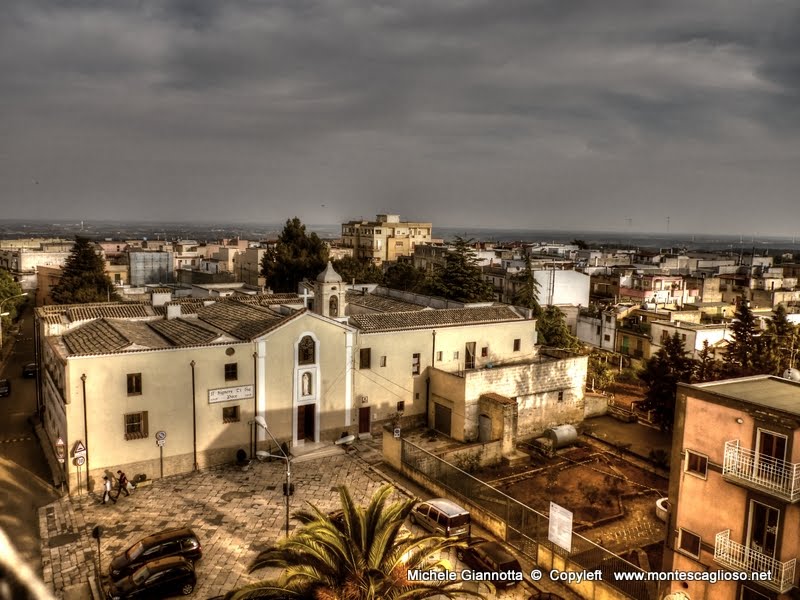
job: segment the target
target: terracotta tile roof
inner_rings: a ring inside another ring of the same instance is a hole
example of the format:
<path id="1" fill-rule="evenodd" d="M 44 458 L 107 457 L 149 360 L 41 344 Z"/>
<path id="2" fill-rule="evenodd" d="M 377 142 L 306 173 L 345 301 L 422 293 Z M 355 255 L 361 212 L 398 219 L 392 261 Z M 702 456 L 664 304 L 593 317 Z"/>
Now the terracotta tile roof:
<path id="1" fill-rule="evenodd" d="M 197 311 L 205 305 L 205 300 L 194 298 L 178 298 L 180 299 L 175 299 L 161 306 L 153 307 L 154 313 L 162 316 L 166 314 L 167 310 L 166 306 L 181 305 L 181 314 L 184 315 L 197 314 Z"/>
<path id="2" fill-rule="evenodd" d="M 61 304 L 45 305 L 35 309 L 43 314 L 49 314 L 66 313 L 69 309 L 78 308 L 91 308 L 126 305 L 128 303 L 122 302 L 103 302 L 99 303 L 71 304 Z"/>
<path id="3" fill-rule="evenodd" d="M 61 314 L 50 314 L 42 317 L 42 319 L 45 323 L 53 325 L 61 324 L 63 323 Z"/>
<path id="4" fill-rule="evenodd" d="M 346 299 L 348 303 L 364 307 L 379 312 L 404 312 L 424 310 L 424 306 L 410 303 L 385 296 L 369 293 L 367 294 L 351 291 L 346 292 Z"/>
<path id="5" fill-rule="evenodd" d="M 354 315 L 350 317 L 350 323 L 365 333 L 417 329 L 508 321 L 523 320 L 510 306 L 499 306 L 432 310 L 364 315 Z"/>
<path id="6" fill-rule="evenodd" d="M 178 319 L 166 320 L 151 322 L 148 325 L 176 346 L 195 345 L 199 345 L 208 344 L 220 337 L 220 333 L 213 330 L 209 327 L 198 320 Z"/>
<path id="7" fill-rule="evenodd" d="M 260 306 L 267 306 L 285 304 L 295 304 L 302 303 L 302 297 L 296 294 L 285 293 L 277 294 L 264 294 L 252 295 L 236 293 L 234 296 L 235 301 L 244 304 Z"/>
<path id="8" fill-rule="evenodd" d="M 154 288 L 148 288 L 148 291 L 152 293 L 172 293 L 173 289 L 172 288 L 164 287 L 158 287 Z"/>
<path id="9" fill-rule="evenodd" d="M 247 305 L 233 301 L 226 301 L 215 303 L 198 309 L 197 313 L 199 319 L 241 340 L 247 340 L 255 338 L 284 320 L 286 316 L 268 308 Z"/>
<path id="10" fill-rule="evenodd" d="M 501 404 L 512 405 L 517 404 L 516 400 L 503 396 L 499 394 L 490 392 L 491 393 L 487 393 L 481 394 L 481 398 L 486 398 L 493 401 Z"/>
<path id="11" fill-rule="evenodd" d="M 119 319 L 107 319 L 106 322 L 110 324 L 117 332 L 128 340 L 131 344 L 139 349 L 153 349 L 171 347 L 172 344 L 151 327 L 149 322 L 125 320 Z"/>
<path id="12" fill-rule="evenodd" d="M 81 321 L 102 318 L 146 318 L 153 315 L 146 310 L 146 305 L 139 303 L 120 303 L 118 304 L 82 305 L 73 305 L 66 309 L 66 314 L 70 321 Z"/>
<path id="13" fill-rule="evenodd" d="M 99 354 L 117 352 L 130 346 L 131 342 L 120 333 L 104 319 L 99 319 L 83 325 L 64 334 L 63 339 L 70 353 L 74 355 Z"/>

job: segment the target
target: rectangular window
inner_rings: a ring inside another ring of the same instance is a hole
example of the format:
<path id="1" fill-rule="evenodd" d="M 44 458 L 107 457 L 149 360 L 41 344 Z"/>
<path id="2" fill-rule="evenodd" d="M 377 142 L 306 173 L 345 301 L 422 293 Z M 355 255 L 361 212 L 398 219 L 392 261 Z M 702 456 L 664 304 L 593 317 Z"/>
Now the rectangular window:
<path id="1" fill-rule="evenodd" d="M 420 375 L 420 354 L 415 352 L 412 356 L 412 375 Z"/>
<path id="2" fill-rule="evenodd" d="M 679 529 L 679 533 L 678 546 L 680 550 L 696 558 L 699 558 L 701 546 L 701 537 L 693 533 L 683 529 Z"/>
<path id="3" fill-rule="evenodd" d="M 124 414 L 124 426 L 125 434 L 124 436 L 126 440 L 139 439 L 146 438 L 148 435 L 148 414 L 146 410 L 142 412 Z"/>
<path id="4" fill-rule="evenodd" d="M 371 348 L 362 348 L 359 352 L 359 369 L 366 369 L 370 368 L 371 360 Z"/>
<path id="5" fill-rule="evenodd" d="M 488 347 L 482 347 L 481 350 L 481 357 L 488 357 Z"/>
<path id="6" fill-rule="evenodd" d="M 604 334 L 604 341 L 610 341 L 610 334 Z"/>
<path id="7" fill-rule="evenodd" d="M 611 321 L 611 317 L 609 316 L 605 316 L 605 321 L 606 323 L 610 323 Z"/>
<path id="8" fill-rule="evenodd" d="M 458 360 L 459 358 L 459 351 L 454 351 L 453 354 L 453 360 Z"/>
<path id="9" fill-rule="evenodd" d="M 559 391 L 558 394 L 558 398 L 557 400 L 559 403 L 564 401 L 564 393 L 563 391 Z"/>
<path id="10" fill-rule="evenodd" d="M 600 335 L 601 333 L 601 325 L 598 325 L 596 328 L 596 335 Z"/>
<path id="11" fill-rule="evenodd" d="M 403 401 L 398 401 L 396 407 L 397 412 L 404 412 L 404 408 L 405 402 Z"/>
<path id="12" fill-rule="evenodd" d="M 380 366 L 382 367 L 386 367 L 387 363 L 387 357 L 384 355 L 380 357 Z"/>
<path id="13" fill-rule="evenodd" d="M 237 404 L 237 406 L 223 407 L 222 409 L 223 423 L 231 423 L 240 421 L 240 408 Z"/>
<path id="14" fill-rule="evenodd" d="M 518 338 L 513 340 L 513 351 L 516 352 L 520 351 L 521 345 L 521 339 Z"/>
<path id="15" fill-rule="evenodd" d="M 436 358 L 437 362 L 441 362 L 443 359 L 443 352 L 441 351 L 437 351 L 436 356 Z"/>
<path id="16" fill-rule="evenodd" d="M 224 365 L 224 372 L 226 381 L 234 381 L 238 379 L 238 363 L 229 363 Z"/>
<path id="17" fill-rule="evenodd" d="M 705 479 L 707 475 L 708 458 L 704 455 L 688 450 L 686 450 L 685 472 L 693 474 Z"/>
<path id="18" fill-rule="evenodd" d="M 131 373 L 127 375 L 127 395 L 141 395 L 142 391 L 142 378 L 141 373 Z"/>

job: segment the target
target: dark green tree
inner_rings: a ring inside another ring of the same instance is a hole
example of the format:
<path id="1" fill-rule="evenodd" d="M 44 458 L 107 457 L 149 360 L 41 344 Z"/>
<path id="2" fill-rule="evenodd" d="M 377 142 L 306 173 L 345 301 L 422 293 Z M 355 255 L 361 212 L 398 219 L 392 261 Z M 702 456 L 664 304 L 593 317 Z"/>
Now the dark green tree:
<path id="1" fill-rule="evenodd" d="M 588 249 L 588 245 L 585 240 L 579 239 L 573 239 L 571 243 L 571 244 L 576 245 L 577 245 L 580 250 L 584 250 Z"/>
<path id="2" fill-rule="evenodd" d="M 673 426 L 677 389 L 678 382 L 692 383 L 695 370 L 695 361 L 687 356 L 681 339 L 676 330 L 674 335 L 666 339 L 661 349 L 645 363 L 643 370 L 639 373 L 639 377 L 648 386 L 645 398 L 641 405 L 642 409 L 654 411 L 654 419 L 663 431 L 671 431 Z"/>
<path id="3" fill-rule="evenodd" d="M 120 299 L 114 290 L 114 285 L 105 271 L 105 262 L 99 253 L 97 247 L 87 238 L 76 236 L 76 241 L 62 269 L 62 274 L 58 284 L 52 289 L 51 296 L 56 304 L 70 304 L 100 302 Z"/>
<path id="4" fill-rule="evenodd" d="M 302 224 L 299 218 L 295 217 L 286 221 L 285 226 L 279 237 L 276 246 L 268 250 L 263 257 L 261 266 L 262 274 L 266 279 L 268 286 L 276 293 L 296 293 L 300 282 L 304 279 L 314 280 L 324 269 L 328 259 L 328 249 L 316 233 L 306 234 L 306 226 Z"/>
<path id="5" fill-rule="evenodd" d="M 386 505 L 393 490 L 390 485 L 384 485 L 375 493 L 368 507 L 356 506 L 346 487 L 340 486 L 341 513 L 335 518 L 313 505 L 307 510 L 299 511 L 293 515 L 303 525 L 292 536 L 283 539 L 260 553 L 251 566 L 251 571 L 267 567 L 279 568 L 283 571 L 277 578 L 256 583 L 230 593 L 225 597 L 235 600 L 271 599 L 276 600 L 422 600 L 435 597 L 453 599 L 470 597 L 483 598 L 481 594 L 455 588 L 461 582 L 426 582 L 409 580 L 407 571 L 415 569 L 434 569 L 443 565 L 442 559 L 432 558 L 454 547 L 463 547 L 464 543 L 457 540 L 428 534 L 413 536 L 404 532 L 402 528 L 416 501 L 410 498 Z"/>
<path id="6" fill-rule="evenodd" d="M 754 374 L 754 360 L 756 352 L 754 341 L 756 334 L 756 328 L 755 319 L 747 301 L 742 299 L 738 304 L 731 327 L 732 340 L 728 344 L 727 348 L 725 369 L 728 376 L 742 376 Z"/>
<path id="7" fill-rule="evenodd" d="M 430 286 L 430 294 L 465 303 L 474 302 L 492 301 L 496 298 L 492 285 L 484 279 L 475 254 L 470 244 L 473 240 L 466 240 L 460 237 L 456 237 L 451 251 L 446 254 L 445 265 L 437 267 L 434 271 Z"/>
<path id="8" fill-rule="evenodd" d="M 524 269 L 513 278 L 517 283 L 517 288 L 512 301 L 513 305 L 524 307 L 532 310 L 534 318 L 539 318 L 542 313 L 542 309 L 539 303 L 539 290 L 540 284 L 535 278 L 531 262 L 530 255 L 526 253 Z"/>
<path id="9" fill-rule="evenodd" d="M 782 375 L 784 371 L 792 366 L 793 359 L 800 343 L 798 336 L 798 328 L 788 320 L 786 309 L 783 304 L 779 304 L 773 312 L 773 317 L 768 324 L 766 333 L 762 337 L 769 339 L 769 354 L 772 358 L 771 370 L 763 372 L 778 375 Z"/>
<path id="10" fill-rule="evenodd" d="M 380 268 L 366 260 L 346 256 L 341 259 L 333 261 L 333 267 L 346 283 L 374 283 L 381 284 L 383 281 L 383 274 Z"/>
<path id="11" fill-rule="evenodd" d="M 405 262 L 397 262 L 389 267 L 384 275 L 384 286 L 394 289 L 418 293 L 426 293 L 428 277 L 423 270 L 415 267 L 411 263 Z"/>
<path id="12" fill-rule="evenodd" d="M 696 380 L 699 382 L 713 381 L 719 378 L 720 370 L 720 366 L 714 357 L 710 346 L 708 340 L 704 340 L 702 348 L 698 355 L 696 370 Z"/>
<path id="13" fill-rule="evenodd" d="M 17 310 L 20 305 L 26 301 L 26 297 L 18 297 L 22 292 L 21 286 L 8 271 L 0 270 L 0 302 L 2 302 L 2 312 L 8 312 L 8 315 L 2 317 L 2 332 L 8 332 L 12 323 L 17 316 Z"/>
<path id="14" fill-rule="evenodd" d="M 579 339 L 572 335 L 566 322 L 565 316 L 557 306 L 552 305 L 548 305 L 544 310 L 537 321 L 538 343 L 546 346 L 573 351 L 579 351 L 583 348 Z"/>

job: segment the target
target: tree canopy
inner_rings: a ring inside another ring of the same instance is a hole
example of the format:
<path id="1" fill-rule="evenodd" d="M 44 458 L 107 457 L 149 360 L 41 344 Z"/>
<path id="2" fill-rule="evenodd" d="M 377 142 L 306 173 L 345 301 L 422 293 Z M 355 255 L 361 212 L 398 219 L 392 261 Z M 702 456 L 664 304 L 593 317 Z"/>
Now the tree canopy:
<path id="1" fill-rule="evenodd" d="M 732 340 L 728 343 L 726 355 L 726 370 L 728 376 L 741 376 L 754 374 L 754 363 L 756 356 L 756 348 L 754 341 L 756 334 L 756 328 L 755 319 L 747 301 L 741 299 L 734 314 L 734 320 L 731 325 Z"/>
<path id="2" fill-rule="evenodd" d="M 694 360 L 686 356 L 682 340 L 676 330 L 673 336 L 667 338 L 659 351 L 645 363 L 644 369 L 639 373 L 639 377 L 647 386 L 646 397 L 640 408 L 654 411 L 654 419 L 661 428 L 666 431 L 671 431 L 673 427 L 678 382 L 692 383 L 696 364 Z"/>
<path id="3" fill-rule="evenodd" d="M 413 266 L 413 264 L 406 262 L 398 262 L 391 265 L 384 274 L 384 285 L 390 288 L 399 290 L 425 294 L 428 289 L 428 278 L 425 272 L 421 269 Z"/>
<path id="4" fill-rule="evenodd" d="M 101 302 L 120 299 L 115 291 L 113 283 L 105 271 L 105 262 L 99 253 L 96 247 L 88 238 L 76 236 L 75 243 L 62 269 L 62 274 L 58 284 L 51 290 L 51 296 L 56 304 L 67 304 Z"/>
<path id="5" fill-rule="evenodd" d="M 267 285 L 276 293 L 296 293 L 300 282 L 305 278 L 312 280 L 325 268 L 328 258 L 328 249 L 316 233 L 306 233 L 306 228 L 299 218 L 295 217 L 288 220 L 278 239 L 276 246 L 269 249 L 264 255 L 261 266 L 262 275 L 266 278 Z"/>
<path id="6" fill-rule="evenodd" d="M 430 284 L 430 294 L 465 303 L 474 302 L 491 301 L 495 299 L 495 295 L 492 285 L 488 281 L 484 280 L 482 271 L 478 264 L 475 252 L 470 245 L 473 240 L 466 240 L 460 237 L 456 237 L 452 249 L 445 257 L 445 265 L 437 267 L 434 271 Z"/>
<path id="7" fill-rule="evenodd" d="M 350 256 L 346 256 L 341 259 L 333 260 L 333 267 L 346 283 L 374 283 L 381 284 L 383 281 L 383 273 L 381 269 L 367 260 L 355 258 Z"/>
<path id="8" fill-rule="evenodd" d="M 0 270 L 0 302 L 2 302 L 2 312 L 10 313 L 6 316 L 2 317 L 2 330 L 6 332 L 17 315 L 17 307 L 25 301 L 26 297 L 16 297 L 23 293 L 20 284 L 14 280 L 12 276 L 8 271 Z"/>
<path id="9" fill-rule="evenodd" d="M 309 509 L 296 512 L 293 516 L 303 525 L 295 533 L 261 552 L 251 566 L 251 572 L 266 567 L 280 568 L 283 572 L 276 578 L 256 583 L 226 595 L 232 600 L 272 599 L 323 600 L 422 600 L 436 596 L 454 599 L 469 597 L 483 598 L 480 594 L 456 588 L 460 582 L 426 582 L 409 580 L 408 571 L 414 569 L 433 569 L 444 566 L 443 561 L 431 558 L 464 542 L 428 534 L 416 536 L 404 532 L 403 524 L 414 506 L 416 500 L 406 499 L 387 504 L 394 489 L 387 483 L 375 493 L 367 507 L 357 507 L 345 485 L 338 488 L 342 511 L 335 517 L 310 503 Z"/>
<path id="10" fill-rule="evenodd" d="M 542 313 L 537 321 L 538 343 L 546 346 L 573 351 L 578 351 L 582 349 L 582 345 L 579 339 L 572 335 L 566 322 L 565 316 L 557 306 L 552 305 L 548 305 Z"/>

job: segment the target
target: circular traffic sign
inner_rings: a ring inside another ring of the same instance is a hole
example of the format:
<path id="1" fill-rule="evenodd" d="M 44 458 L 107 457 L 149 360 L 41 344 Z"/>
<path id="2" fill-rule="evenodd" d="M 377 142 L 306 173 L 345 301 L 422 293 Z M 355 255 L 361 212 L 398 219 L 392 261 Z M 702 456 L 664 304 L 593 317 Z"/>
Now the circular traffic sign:
<path id="1" fill-rule="evenodd" d="M 158 431 L 156 434 L 156 439 L 159 440 L 163 440 L 165 439 L 167 435 L 165 431 Z"/>
<path id="2" fill-rule="evenodd" d="M 85 464 L 86 460 L 84 456 L 77 456 L 74 460 L 75 465 L 78 466 L 82 466 Z"/>

